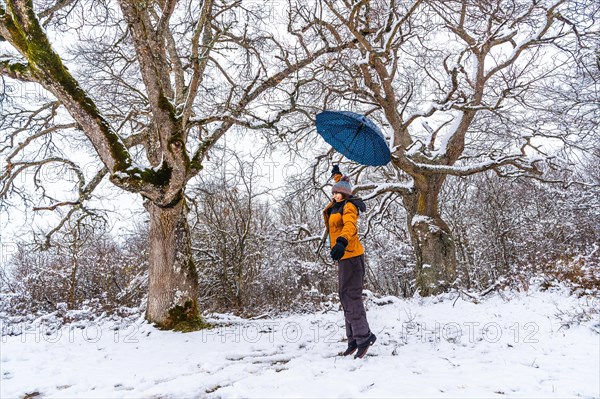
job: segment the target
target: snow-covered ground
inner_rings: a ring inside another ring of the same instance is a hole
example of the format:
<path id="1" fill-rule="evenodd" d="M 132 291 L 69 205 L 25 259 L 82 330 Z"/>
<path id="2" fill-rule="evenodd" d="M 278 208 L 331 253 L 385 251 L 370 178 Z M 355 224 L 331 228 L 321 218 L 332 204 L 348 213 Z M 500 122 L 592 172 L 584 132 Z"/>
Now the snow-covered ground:
<path id="1" fill-rule="evenodd" d="M 221 324 L 213 329 L 186 334 L 160 331 L 142 321 L 116 331 L 113 326 L 89 324 L 83 328 L 63 329 L 48 336 L 40 327 L 17 336 L 2 336 L 0 394 L 2 398 L 25 397 L 61 398 L 244 397 L 428 397 L 475 397 L 600 398 L 600 321 L 598 317 L 598 298 L 577 299 L 563 293 L 538 292 L 495 294 L 479 303 L 449 295 L 443 298 L 416 298 L 408 300 L 393 298 L 367 300 L 369 323 L 379 339 L 363 360 L 337 356 L 345 347 L 342 313 L 336 309 L 329 312 L 250 320 L 223 315 L 211 319 Z M 576 318 L 580 323 L 568 323 Z"/>

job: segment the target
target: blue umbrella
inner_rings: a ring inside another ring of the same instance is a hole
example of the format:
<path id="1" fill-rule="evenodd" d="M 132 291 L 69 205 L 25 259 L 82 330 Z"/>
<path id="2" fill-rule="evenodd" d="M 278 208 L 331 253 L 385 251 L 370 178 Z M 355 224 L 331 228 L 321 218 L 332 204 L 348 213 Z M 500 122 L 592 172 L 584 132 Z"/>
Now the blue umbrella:
<path id="1" fill-rule="evenodd" d="M 317 132 L 335 149 L 349 159 L 364 165 L 379 166 L 385 165 L 390 162 L 391 156 L 390 151 L 383 134 L 377 126 L 365 116 L 349 111 L 324 111 L 316 115 L 316 124 Z"/>

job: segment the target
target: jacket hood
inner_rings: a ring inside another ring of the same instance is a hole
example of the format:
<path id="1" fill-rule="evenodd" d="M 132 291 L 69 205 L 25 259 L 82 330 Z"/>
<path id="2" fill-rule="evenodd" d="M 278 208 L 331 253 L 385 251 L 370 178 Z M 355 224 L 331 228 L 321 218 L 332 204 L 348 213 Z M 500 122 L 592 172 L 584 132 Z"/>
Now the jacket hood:
<path id="1" fill-rule="evenodd" d="M 357 207 L 357 209 L 361 212 L 365 212 L 366 210 L 366 205 L 362 199 L 363 198 L 355 197 L 351 197 L 346 201 L 350 202 Z"/>

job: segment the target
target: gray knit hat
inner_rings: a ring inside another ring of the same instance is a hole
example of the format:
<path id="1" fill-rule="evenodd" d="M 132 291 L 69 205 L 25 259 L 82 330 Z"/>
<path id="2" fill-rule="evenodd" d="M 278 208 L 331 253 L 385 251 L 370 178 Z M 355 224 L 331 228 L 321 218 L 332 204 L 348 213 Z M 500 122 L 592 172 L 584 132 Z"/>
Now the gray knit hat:
<path id="1" fill-rule="evenodd" d="M 343 176 L 340 181 L 333 185 L 332 189 L 332 193 L 340 193 L 344 194 L 348 197 L 352 195 L 352 187 L 347 176 Z"/>

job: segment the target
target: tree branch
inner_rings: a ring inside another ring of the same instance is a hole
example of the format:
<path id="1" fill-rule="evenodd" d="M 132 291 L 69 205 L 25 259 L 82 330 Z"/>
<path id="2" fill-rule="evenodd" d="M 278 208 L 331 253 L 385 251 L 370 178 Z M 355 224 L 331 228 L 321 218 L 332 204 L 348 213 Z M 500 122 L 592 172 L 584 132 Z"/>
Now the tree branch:
<path id="1" fill-rule="evenodd" d="M 244 94 L 233 108 L 228 119 L 221 124 L 213 133 L 212 135 L 203 140 L 193 156 L 192 164 L 200 165 L 202 160 L 215 142 L 233 126 L 234 122 L 242 113 L 245 110 L 246 106 L 266 91 L 275 86 L 302 68 L 310 64 L 324 54 L 334 53 L 350 46 L 351 42 L 333 47 L 326 46 L 316 51 L 310 56 L 288 66 L 279 72 L 271 76 L 253 89 L 254 82 L 246 88 Z M 194 174 L 198 172 L 197 170 L 191 170 Z"/>
<path id="2" fill-rule="evenodd" d="M 111 170 L 123 170 L 131 165 L 130 155 L 119 136 L 115 132 L 111 131 L 109 125 L 99 112 L 94 103 L 64 66 L 61 59 L 53 50 L 33 11 L 33 5 L 31 0 L 8 0 L 10 14 L 0 7 L 0 34 L 14 46 L 29 62 L 28 68 L 31 75 L 41 84 L 59 99 L 82 128 L 96 149 L 103 163 Z"/>

